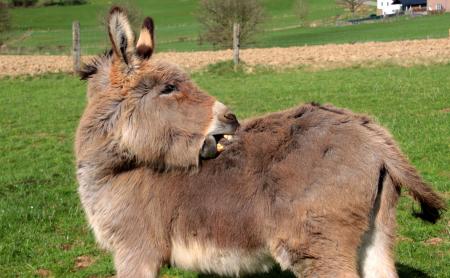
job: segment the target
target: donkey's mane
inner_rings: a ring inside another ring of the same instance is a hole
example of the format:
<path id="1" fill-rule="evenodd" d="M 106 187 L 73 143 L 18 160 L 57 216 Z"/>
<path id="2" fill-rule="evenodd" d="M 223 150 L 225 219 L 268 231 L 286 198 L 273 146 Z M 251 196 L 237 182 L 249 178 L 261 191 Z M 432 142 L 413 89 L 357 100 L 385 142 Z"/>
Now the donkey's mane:
<path id="1" fill-rule="evenodd" d="M 106 61 L 109 61 L 113 54 L 113 49 L 108 49 L 110 50 L 106 50 L 101 54 L 100 54 L 93 58 L 88 62 L 83 64 L 78 74 L 81 80 L 87 80 L 90 78 L 99 71 L 99 68 L 104 65 Z"/>

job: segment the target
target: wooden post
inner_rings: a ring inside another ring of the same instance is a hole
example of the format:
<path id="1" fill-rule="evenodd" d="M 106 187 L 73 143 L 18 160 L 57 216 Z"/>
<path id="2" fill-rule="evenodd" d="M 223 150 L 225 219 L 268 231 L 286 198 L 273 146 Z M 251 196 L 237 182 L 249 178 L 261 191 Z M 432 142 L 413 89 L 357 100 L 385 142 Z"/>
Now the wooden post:
<path id="1" fill-rule="evenodd" d="M 234 23 L 233 26 L 233 51 L 234 69 L 236 70 L 239 63 L 239 52 L 240 44 L 239 40 L 240 36 L 240 27 L 239 23 Z"/>
<path id="2" fill-rule="evenodd" d="M 75 74 L 80 70 L 81 61 L 81 57 L 80 36 L 80 25 L 78 21 L 74 21 L 72 24 L 72 36 L 73 44 L 72 48 L 73 66 L 73 70 Z"/>

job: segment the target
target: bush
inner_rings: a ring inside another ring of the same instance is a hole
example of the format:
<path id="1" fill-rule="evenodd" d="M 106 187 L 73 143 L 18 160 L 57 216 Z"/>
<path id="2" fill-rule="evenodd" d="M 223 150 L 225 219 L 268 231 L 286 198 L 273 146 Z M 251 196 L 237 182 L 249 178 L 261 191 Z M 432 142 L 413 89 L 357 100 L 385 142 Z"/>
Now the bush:
<path id="1" fill-rule="evenodd" d="M 88 2 L 85 0 L 47 0 L 43 2 L 44 7 L 45 6 L 55 6 L 53 5 L 61 6 L 78 5 L 86 4 Z"/>
<path id="2" fill-rule="evenodd" d="M 233 60 L 227 60 L 225 61 L 221 61 L 216 63 L 210 64 L 207 66 L 205 71 L 211 74 L 220 75 L 232 74 L 233 75 L 241 75 L 245 73 L 245 64 L 242 60 L 238 65 L 236 69 Z"/>
<path id="3" fill-rule="evenodd" d="M 8 9 L 8 5 L 6 3 L 0 2 L 0 33 L 5 31 L 9 29 L 10 27 L 10 17 Z"/>
<path id="4" fill-rule="evenodd" d="M 258 0 L 202 0 L 200 3 L 200 8 L 198 12 L 197 17 L 204 30 L 199 38 L 200 43 L 205 42 L 211 43 L 215 46 L 230 48 L 232 47 L 233 35 L 233 23 L 240 23 L 240 43 L 243 45 L 251 40 L 254 35 L 259 31 L 259 28 L 265 17 L 264 16 L 263 8 Z"/>
<path id="5" fill-rule="evenodd" d="M 342 7 L 350 11 L 353 17 L 355 16 L 356 12 L 360 10 L 363 6 L 366 1 L 364 0 L 336 0 L 337 5 Z"/>
<path id="6" fill-rule="evenodd" d="M 33 6 L 37 4 L 38 0 L 11 0 L 10 3 L 11 6 L 16 7 L 29 7 Z"/>
<path id="7" fill-rule="evenodd" d="M 294 7 L 293 7 L 295 15 L 296 15 L 302 25 L 305 25 L 308 16 L 309 10 L 308 0 L 296 0 L 294 3 Z"/>
<path id="8" fill-rule="evenodd" d="M 114 0 L 110 2 L 111 6 L 108 5 L 101 9 L 97 12 L 97 19 L 100 25 L 107 28 L 108 24 L 109 11 L 112 6 L 117 6 L 121 7 L 125 11 L 132 26 L 141 26 L 144 18 L 144 16 L 141 11 L 143 10 L 136 5 L 135 1 L 119 0 Z"/>

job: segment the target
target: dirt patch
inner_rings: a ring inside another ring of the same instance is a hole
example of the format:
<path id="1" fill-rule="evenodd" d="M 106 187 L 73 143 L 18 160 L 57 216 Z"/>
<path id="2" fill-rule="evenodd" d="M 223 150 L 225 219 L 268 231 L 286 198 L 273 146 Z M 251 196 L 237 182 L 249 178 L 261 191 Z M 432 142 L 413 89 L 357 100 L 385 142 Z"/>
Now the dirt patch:
<path id="1" fill-rule="evenodd" d="M 312 46 L 281 48 L 247 49 L 241 51 L 241 59 L 249 65 L 264 65 L 279 68 L 286 68 L 303 66 L 314 69 L 324 69 L 360 66 L 369 67 L 387 63 L 402 66 L 409 66 L 421 64 L 427 64 L 446 63 L 450 62 L 450 39 L 430 39 L 428 40 L 417 40 L 386 42 L 373 42 L 350 44 L 335 44 Z M 0 57 L 0 76 L 11 76 L 29 74 L 40 74 L 50 72 L 70 72 L 72 68 L 71 56 L 26 56 L 4 55 Z M 232 59 L 232 51 L 227 49 L 222 51 L 180 52 L 167 52 L 156 54 L 157 59 L 166 60 L 176 63 L 190 71 L 199 70 L 210 64 Z M 83 57 L 84 62 L 91 57 Z"/>
<path id="2" fill-rule="evenodd" d="M 75 259 L 75 269 L 83 269 L 88 267 L 92 265 L 95 261 L 95 259 L 89 256 L 83 255 L 85 256 L 80 256 Z"/>
<path id="3" fill-rule="evenodd" d="M 444 240 L 441 238 L 435 237 L 437 238 L 431 238 L 423 242 L 427 245 L 437 245 L 441 244 Z"/>
<path id="4" fill-rule="evenodd" d="M 48 277 L 52 276 L 52 272 L 50 270 L 44 269 L 39 269 L 36 271 L 36 275 L 39 277 Z"/>
<path id="5" fill-rule="evenodd" d="M 413 238 L 412 240 L 411 238 L 400 235 L 397 235 L 396 240 L 398 242 L 413 242 Z"/>
<path id="6" fill-rule="evenodd" d="M 66 244 L 62 244 L 60 247 L 62 250 L 67 251 L 72 249 L 73 245 L 74 244 L 64 243 Z"/>

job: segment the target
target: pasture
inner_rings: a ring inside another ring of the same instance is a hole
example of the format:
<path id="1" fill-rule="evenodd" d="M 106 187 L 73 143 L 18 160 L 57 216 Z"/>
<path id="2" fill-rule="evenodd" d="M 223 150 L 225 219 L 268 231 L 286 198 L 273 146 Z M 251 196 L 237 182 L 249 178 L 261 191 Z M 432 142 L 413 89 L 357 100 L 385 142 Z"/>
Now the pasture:
<path id="1" fill-rule="evenodd" d="M 53 276 L 58 277 L 107 277 L 114 274 L 112 260 L 109 254 L 98 249 L 86 222 L 78 199 L 72 151 L 74 132 L 85 103 L 86 83 L 68 75 L 56 74 L 37 77 L 0 78 L 0 172 L 0 274 L 13 277 Z M 333 104 L 371 115 L 383 125 L 389 128 L 411 161 L 428 181 L 448 199 L 450 190 L 450 79 L 450 65 L 418 66 L 407 68 L 389 66 L 313 71 L 302 69 L 279 71 L 257 68 L 251 73 L 230 71 L 228 62 L 211 66 L 205 71 L 194 73 L 193 78 L 200 86 L 232 108 L 240 119 L 290 107 L 302 102 L 314 101 Z M 445 277 L 449 274 L 450 248 L 450 213 L 446 212 L 438 224 L 430 225 L 412 217 L 411 210 L 416 205 L 408 198 L 402 197 L 398 210 L 398 237 L 396 249 L 397 269 L 402 277 Z M 166 277 L 198 277 L 196 273 L 182 271 L 175 269 L 166 269 L 162 274 Z M 270 274 L 277 277 L 289 275 L 276 270 Z"/>
<path id="2" fill-rule="evenodd" d="M 337 18 L 347 18 L 342 8 L 336 6 L 334 0 L 317 0 L 309 2 L 308 23 L 317 27 L 304 27 L 294 13 L 293 8 L 293 0 L 272 1 L 264 0 L 262 2 L 266 10 L 267 18 L 263 26 L 263 32 L 257 35 L 252 43 L 242 46 L 248 48 L 301 46 L 334 43 L 348 43 L 372 41 L 387 41 L 411 39 L 436 38 L 442 38 L 448 36 L 450 14 L 436 16 L 410 17 L 403 17 L 395 19 L 383 20 L 376 23 L 347 26 L 336 26 L 335 22 Z M 79 6 L 57 6 L 30 8 L 21 8 L 11 9 L 12 29 L 0 35 L 0 39 L 6 46 L 1 49 L 1 53 L 22 54 L 33 54 L 37 53 L 50 54 L 70 54 L 71 44 L 71 25 L 73 20 L 79 20 L 81 24 L 81 41 L 83 54 L 95 54 L 105 49 L 108 44 L 101 22 L 112 2 L 103 0 L 95 0 Z M 139 0 L 132 2 L 135 10 L 141 13 L 140 19 L 145 15 L 151 15 L 155 19 L 157 28 L 156 33 L 158 51 L 186 51 L 209 50 L 213 49 L 212 45 L 206 43 L 199 45 L 196 39 L 201 29 L 194 15 L 198 9 L 197 1 L 168 0 L 163 2 L 154 0 L 147 1 Z M 362 16 L 366 16 L 375 11 L 368 7 Z M 137 22 L 135 28 L 139 27 L 141 22 Z"/>

